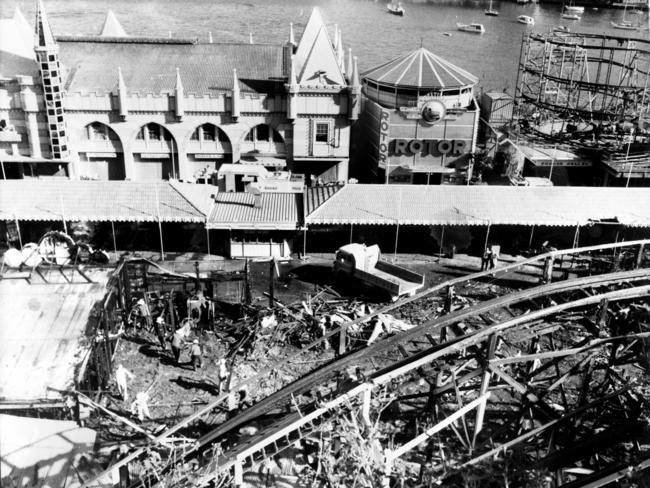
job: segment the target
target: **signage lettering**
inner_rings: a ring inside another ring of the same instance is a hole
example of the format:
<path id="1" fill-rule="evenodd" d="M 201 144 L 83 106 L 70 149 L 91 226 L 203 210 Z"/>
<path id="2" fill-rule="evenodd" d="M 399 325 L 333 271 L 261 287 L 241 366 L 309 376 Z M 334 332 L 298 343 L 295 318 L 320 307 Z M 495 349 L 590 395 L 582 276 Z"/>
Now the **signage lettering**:
<path id="1" fill-rule="evenodd" d="M 450 155 L 454 156 L 463 154 L 467 146 L 467 142 L 463 140 L 426 140 L 414 139 L 410 140 L 404 139 L 396 139 L 392 141 L 392 154 L 397 155 L 408 155 L 421 154 L 422 156 L 433 155 L 431 156 Z"/>
<path id="2" fill-rule="evenodd" d="M 390 114 L 388 111 L 381 109 L 380 118 L 379 142 L 378 161 L 380 165 L 383 164 L 385 165 L 387 162 L 389 147 L 389 122 Z"/>

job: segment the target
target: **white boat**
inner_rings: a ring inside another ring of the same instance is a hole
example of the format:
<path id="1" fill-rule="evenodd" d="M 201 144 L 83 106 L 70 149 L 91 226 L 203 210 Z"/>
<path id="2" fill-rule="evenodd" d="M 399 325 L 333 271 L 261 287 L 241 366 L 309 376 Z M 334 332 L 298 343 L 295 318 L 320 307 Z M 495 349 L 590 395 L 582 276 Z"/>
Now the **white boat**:
<path id="1" fill-rule="evenodd" d="M 617 28 L 615 29 L 630 30 L 637 30 L 638 26 L 633 25 L 632 22 L 626 19 L 627 8 L 627 4 L 624 8 L 622 19 L 620 22 L 611 22 L 612 27 Z"/>
<path id="2" fill-rule="evenodd" d="M 638 30 L 637 26 L 633 25 L 631 21 L 623 20 L 621 22 L 617 23 L 612 21 L 611 24 L 613 28 L 625 30 Z"/>
<path id="3" fill-rule="evenodd" d="M 490 3 L 489 8 L 484 10 L 485 15 L 490 16 L 498 16 L 499 14 L 499 12 L 493 9 L 492 4 L 492 0 L 490 0 Z"/>
<path id="4" fill-rule="evenodd" d="M 579 6 L 569 5 L 564 7 L 564 11 L 567 12 L 579 13 L 580 14 L 584 13 L 584 8 L 583 6 Z"/>
<path id="5" fill-rule="evenodd" d="M 564 12 L 561 14 L 561 18 L 571 20 L 580 20 L 580 18 L 581 18 L 579 14 L 570 12 Z"/>
<path id="6" fill-rule="evenodd" d="M 396 4 L 392 4 L 392 3 L 387 5 L 387 9 L 389 13 L 400 16 L 403 16 L 405 12 L 404 8 L 403 8 L 401 3 Z"/>
<path id="7" fill-rule="evenodd" d="M 534 25 L 535 23 L 534 19 L 532 17 L 524 15 L 521 15 L 517 17 L 517 22 L 524 24 L 530 25 Z"/>
<path id="8" fill-rule="evenodd" d="M 483 25 L 478 23 L 474 23 L 468 24 L 457 23 L 456 25 L 458 30 L 465 32 L 473 33 L 477 34 L 481 34 L 485 33 L 485 29 Z"/>

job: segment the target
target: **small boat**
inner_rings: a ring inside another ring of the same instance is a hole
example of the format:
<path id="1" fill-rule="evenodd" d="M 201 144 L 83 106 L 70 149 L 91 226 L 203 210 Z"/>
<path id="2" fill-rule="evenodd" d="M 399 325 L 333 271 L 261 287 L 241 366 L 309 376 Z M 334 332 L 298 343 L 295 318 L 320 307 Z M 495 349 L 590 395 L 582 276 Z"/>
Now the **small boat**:
<path id="1" fill-rule="evenodd" d="M 532 17 L 524 15 L 521 15 L 517 17 L 517 22 L 524 24 L 530 25 L 534 25 L 535 23 L 534 19 Z"/>
<path id="2" fill-rule="evenodd" d="M 485 33 L 485 29 L 483 25 L 478 23 L 465 24 L 457 23 L 456 25 L 458 30 L 465 32 L 478 34 L 482 34 Z"/>
<path id="3" fill-rule="evenodd" d="M 499 12 L 493 9 L 492 4 L 492 0 L 490 0 L 490 3 L 489 8 L 484 10 L 485 15 L 490 16 L 498 16 L 499 14 Z"/>
<path id="4" fill-rule="evenodd" d="M 576 13 L 567 12 L 563 12 L 561 15 L 561 18 L 571 20 L 580 20 L 580 15 Z"/>
<path id="5" fill-rule="evenodd" d="M 553 30 L 554 33 L 566 33 L 570 32 L 569 28 L 563 25 L 556 26 Z"/>
<path id="6" fill-rule="evenodd" d="M 405 12 L 404 8 L 402 6 L 401 2 L 397 4 L 396 5 L 392 3 L 387 5 L 387 9 L 389 13 L 400 16 L 403 16 Z"/>
<path id="7" fill-rule="evenodd" d="M 567 12 L 579 13 L 580 14 L 584 13 L 584 7 L 582 6 L 578 6 L 568 5 L 564 7 L 564 11 Z"/>
<path id="8" fill-rule="evenodd" d="M 443 35 L 446 36 L 450 37 L 453 35 L 449 32 L 443 32 Z"/>
<path id="9" fill-rule="evenodd" d="M 617 23 L 612 21 L 611 24 L 613 28 L 625 30 L 638 30 L 637 26 L 633 25 L 631 21 L 623 20 L 621 22 Z"/>

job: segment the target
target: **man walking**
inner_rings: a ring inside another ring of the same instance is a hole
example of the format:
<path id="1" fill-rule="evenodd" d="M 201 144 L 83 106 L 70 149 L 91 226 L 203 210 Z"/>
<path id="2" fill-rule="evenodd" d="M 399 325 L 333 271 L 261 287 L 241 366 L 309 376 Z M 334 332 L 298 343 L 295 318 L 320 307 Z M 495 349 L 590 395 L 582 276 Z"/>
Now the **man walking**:
<path id="1" fill-rule="evenodd" d="M 166 349 L 166 344 L 165 340 L 166 332 L 166 326 L 163 319 L 162 315 L 156 318 L 155 328 L 156 334 L 160 344 L 163 351 Z"/>

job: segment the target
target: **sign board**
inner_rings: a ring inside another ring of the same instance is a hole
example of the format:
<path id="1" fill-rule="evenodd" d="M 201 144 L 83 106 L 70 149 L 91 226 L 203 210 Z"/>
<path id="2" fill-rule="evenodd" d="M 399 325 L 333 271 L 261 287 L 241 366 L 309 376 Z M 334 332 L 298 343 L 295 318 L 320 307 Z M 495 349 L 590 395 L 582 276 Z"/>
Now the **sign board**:
<path id="1" fill-rule="evenodd" d="M 464 140 L 460 140 L 412 139 L 394 139 L 390 145 L 390 152 L 394 155 L 410 155 L 419 154 L 422 156 L 462 155 L 465 151 L 468 143 Z"/>
<path id="2" fill-rule="evenodd" d="M 390 118 L 390 112 L 386 110 L 380 109 L 379 133 L 378 150 L 378 161 L 379 165 L 385 167 L 386 163 L 387 164 L 389 140 Z"/>

